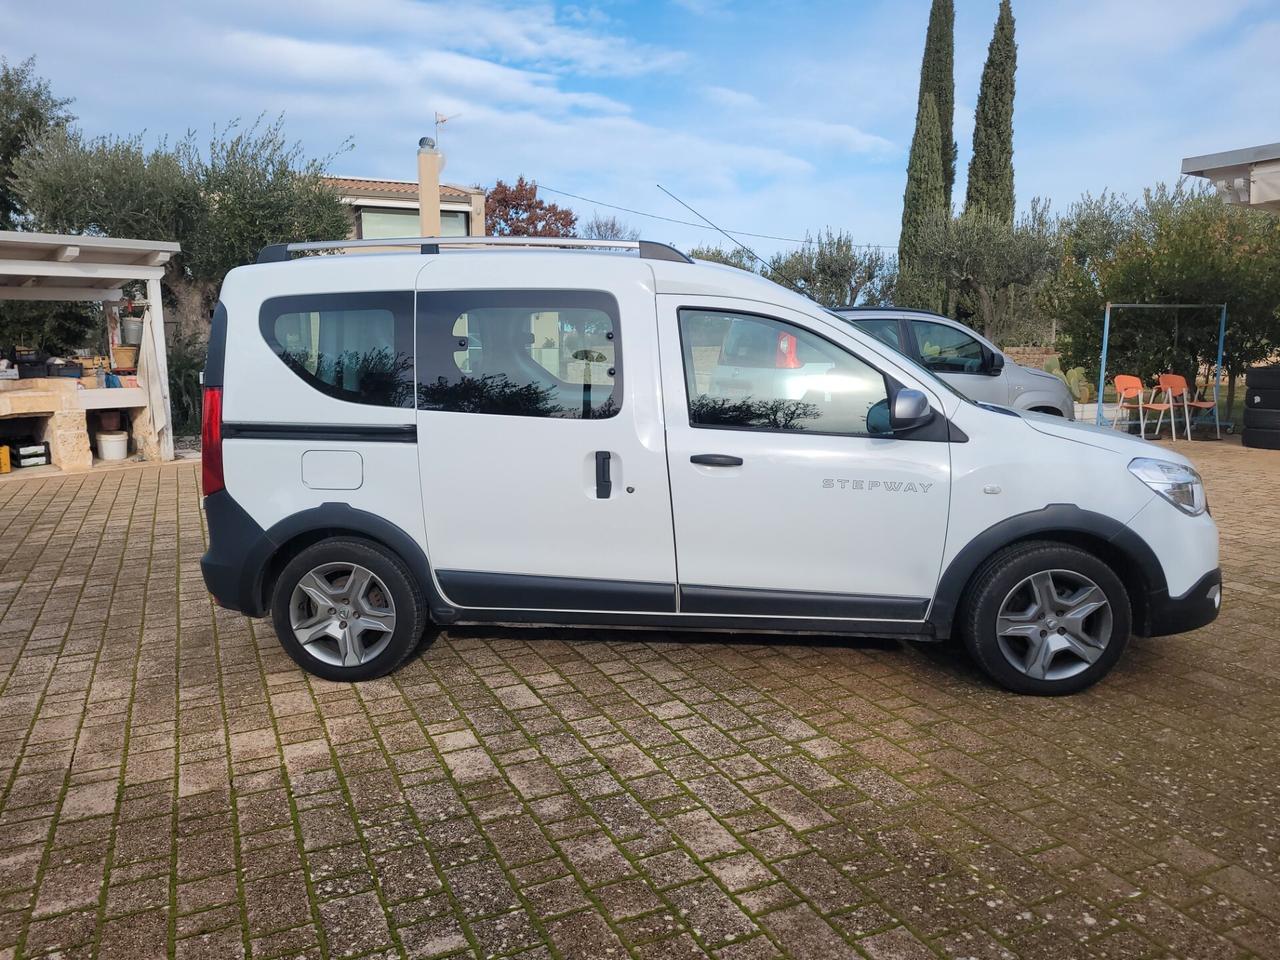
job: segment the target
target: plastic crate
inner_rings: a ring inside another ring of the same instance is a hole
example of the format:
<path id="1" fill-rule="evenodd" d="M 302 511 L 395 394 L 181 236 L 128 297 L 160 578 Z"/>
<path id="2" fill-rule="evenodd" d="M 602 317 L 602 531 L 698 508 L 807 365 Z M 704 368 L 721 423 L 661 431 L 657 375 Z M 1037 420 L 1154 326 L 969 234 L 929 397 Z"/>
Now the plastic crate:
<path id="1" fill-rule="evenodd" d="M 11 465 L 16 468 L 21 468 L 45 465 L 51 463 L 50 445 L 47 441 L 23 440 L 10 440 L 7 444 Z"/>

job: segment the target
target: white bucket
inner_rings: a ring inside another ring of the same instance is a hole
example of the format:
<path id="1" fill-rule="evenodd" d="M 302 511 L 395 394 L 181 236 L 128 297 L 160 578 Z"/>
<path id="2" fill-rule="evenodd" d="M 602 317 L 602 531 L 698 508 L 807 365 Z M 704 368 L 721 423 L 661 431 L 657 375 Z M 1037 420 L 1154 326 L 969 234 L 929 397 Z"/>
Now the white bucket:
<path id="1" fill-rule="evenodd" d="M 128 455 L 128 433 L 124 431 L 107 431 L 97 433 L 98 453 L 99 459 L 105 461 L 116 461 L 125 460 Z"/>

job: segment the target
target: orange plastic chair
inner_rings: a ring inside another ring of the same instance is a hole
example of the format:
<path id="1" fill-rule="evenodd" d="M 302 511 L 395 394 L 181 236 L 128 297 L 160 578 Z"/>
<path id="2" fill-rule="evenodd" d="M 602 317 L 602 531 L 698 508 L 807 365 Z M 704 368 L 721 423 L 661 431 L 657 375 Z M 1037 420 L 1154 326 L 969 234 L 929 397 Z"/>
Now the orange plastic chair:
<path id="1" fill-rule="evenodd" d="M 1167 404 L 1173 405 L 1180 401 L 1183 409 L 1184 416 L 1185 434 L 1189 442 L 1191 438 L 1190 425 L 1190 409 L 1213 410 L 1217 439 L 1221 439 L 1221 430 L 1217 403 L 1213 400 L 1199 399 L 1197 393 L 1192 391 L 1183 376 L 1171 373 L 1160 374 L 1158 379 L 1159 389 L 1163 392 Z M 1171 423 L 1174 418 L 1171 411 Z"/>
<path id="2" fill-rule="evenodd" d="M 1141 433 L 1145 438 L 1145 412 L 1148 406 L 1145 396 L 1145 388 L 1140 378 L 1130 375 L 1116 375 L 1113 381 L 1117 397 L 1116 411 L 1111 423 L 1111 428 L 1116 429 L 1123 413 L 1127 423 L 1129 419 L 1129 411 L 1134 410 L 1138 411 Z"/>

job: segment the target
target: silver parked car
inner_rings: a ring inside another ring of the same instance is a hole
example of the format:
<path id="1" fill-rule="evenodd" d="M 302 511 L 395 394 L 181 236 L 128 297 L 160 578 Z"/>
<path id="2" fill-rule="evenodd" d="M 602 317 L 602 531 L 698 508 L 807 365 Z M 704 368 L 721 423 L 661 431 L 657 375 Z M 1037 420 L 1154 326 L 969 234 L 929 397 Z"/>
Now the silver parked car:
<path id="1" fill-rule="evenodd" d="M 1009 359 L 994 345 L 970 328 L 954 320 L 928 312 L 894 307 L 882 308 L 857 307 L 836 309 L 837 314 L 888 345 L 920 363 L 975 401 L 1056 415 L 1074 420 L 1074 400 L 1065 383 L 1053 374 L 1020 365 Z"/>

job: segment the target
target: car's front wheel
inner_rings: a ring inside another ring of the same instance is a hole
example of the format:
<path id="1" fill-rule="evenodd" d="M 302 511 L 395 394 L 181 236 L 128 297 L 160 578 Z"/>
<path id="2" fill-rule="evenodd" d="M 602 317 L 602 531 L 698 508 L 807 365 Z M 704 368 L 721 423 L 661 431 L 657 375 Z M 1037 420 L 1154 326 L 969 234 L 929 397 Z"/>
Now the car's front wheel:
<path id="1" fill-rule="evenodd" d="M 305 548 L 285 566 L 276 582 L 272 598 L 272 620 L 283 649 L 304 669 L 327 680 L 358 681 L 382 676 L 397 668 L 414 650 L 422 634 L 426 618 L 422 590 L 401 560 L 385 548 L 368 541 L 346 537 L 325 540 Z"/>
<path id="2" fill-rule="evenodd" d="M 1033 542 L 1011 546 L 988 560 L 974 577 L 961 628 L 968 651 L 985 673 L 998 683 L 1014 692 L 1043 695 L 1060 695 L 1081 691 L 1101 679 L 1117 662 L 1127 644 L 1131 628 L 1130 601 L 1123 582 L 1105 562 L 1079 548 L 1052 542 Z"/>

